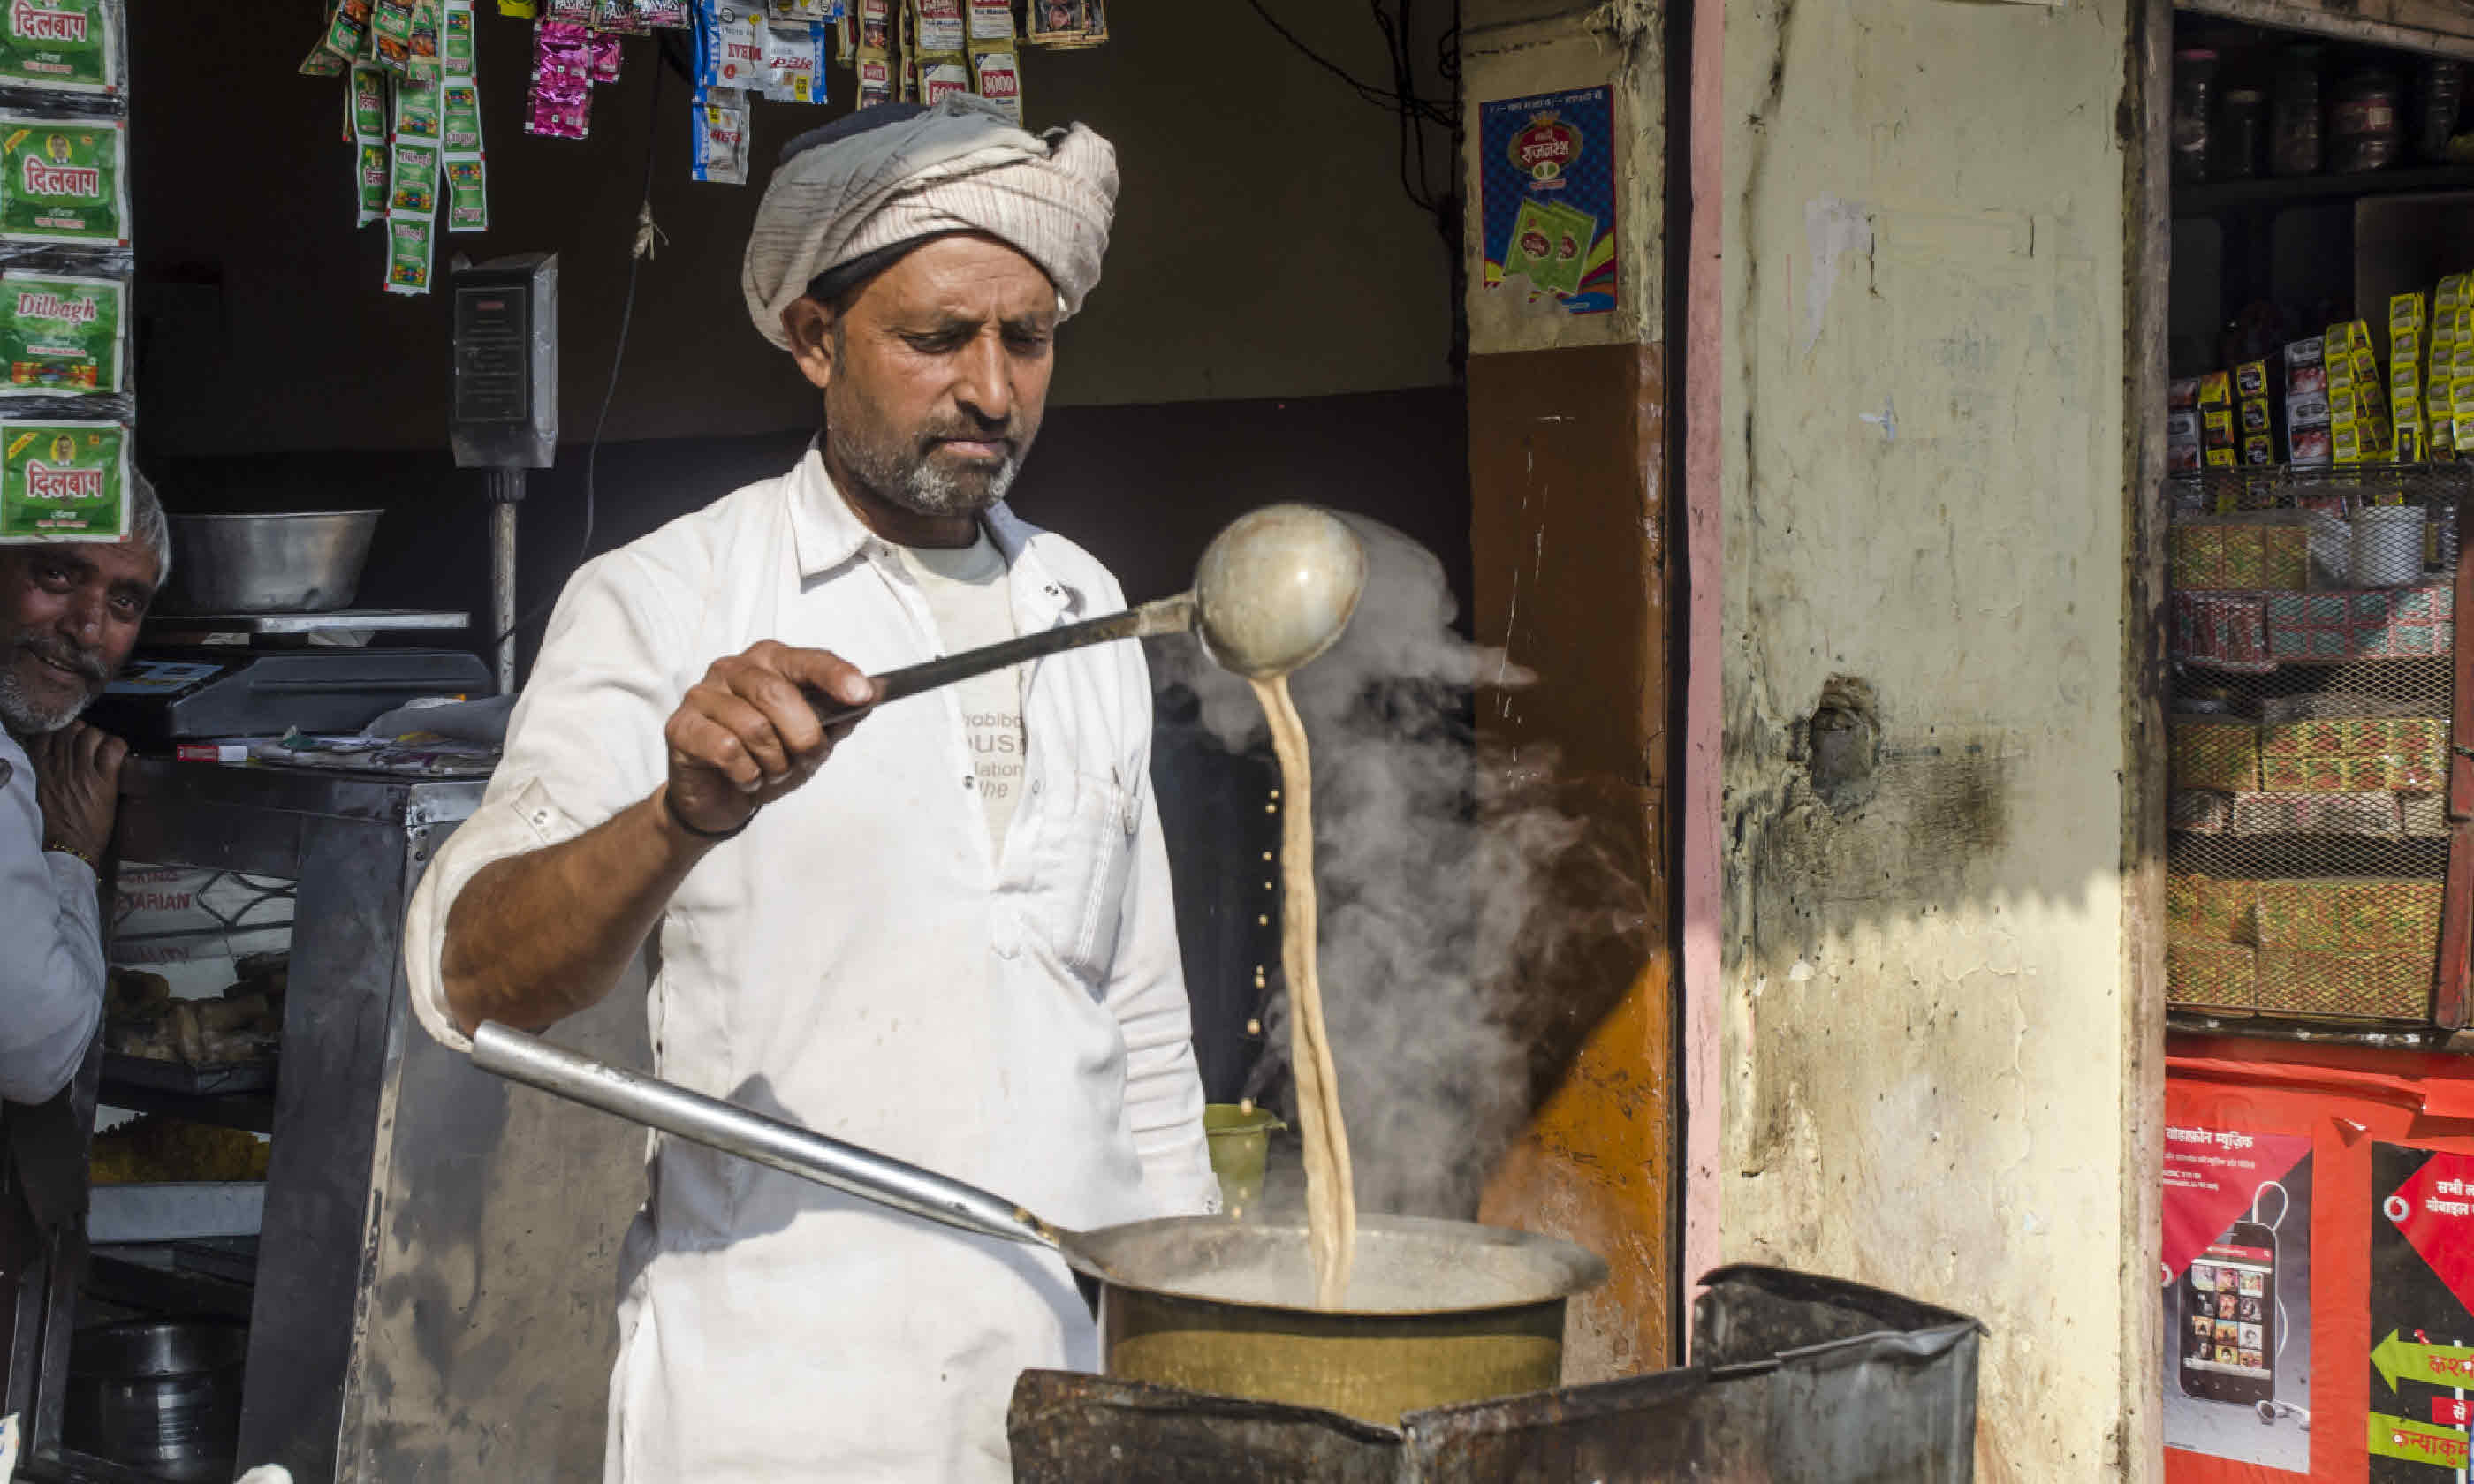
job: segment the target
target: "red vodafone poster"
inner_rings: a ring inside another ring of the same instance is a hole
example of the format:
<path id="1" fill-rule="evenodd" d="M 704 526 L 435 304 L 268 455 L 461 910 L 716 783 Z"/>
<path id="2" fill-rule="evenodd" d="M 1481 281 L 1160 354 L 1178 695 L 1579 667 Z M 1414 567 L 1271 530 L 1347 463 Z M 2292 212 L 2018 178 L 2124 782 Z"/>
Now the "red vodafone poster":
<path id="1" fill-rule="evenodd" d="M 2168 1119 L 2162 1199 L 2166 1339 L 2163 1424 L 2167 1447 L 2213 1458 L 2296 1473 L 2308 1472 L 2311 1448 L 2311 1137 L 2191 1120 Z"/>

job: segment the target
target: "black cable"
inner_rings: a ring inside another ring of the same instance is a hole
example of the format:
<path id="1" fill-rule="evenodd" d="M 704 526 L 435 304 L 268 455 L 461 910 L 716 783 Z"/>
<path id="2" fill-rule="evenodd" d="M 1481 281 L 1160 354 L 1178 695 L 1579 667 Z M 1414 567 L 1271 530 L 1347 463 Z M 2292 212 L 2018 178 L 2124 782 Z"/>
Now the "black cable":
<path id="1" fill-rule="evenodd" d="M 1300 54 L 1346 84 L 1365 101 L 1390 108 L 1413 110 L 1434 122 L 1444 123 L 1439 106 L 1428 100 L 1390 91 L 1361 81 L 1316 51 L 1273 15 L 1259 0 L 1246 0 L 1249 7 L 1264 22 Z"/>
<path id="2" fill-rule="evenodd" d="M 579 568 L 590 556 L 595 520 L 597 454 L 624 360 L 641 265 L 646 253 L 637 250 L 631 234 L 629 265 L 610 372 L 587 451 L 582 525 L 574 565 Z M 654 68 L 650 92 L 651 124 L 649 129 L 640 202 L 648 212 L 661 121 L 660 108 L 662 69 Z M 546 614 L 563 591 L 563 583 L 530 608 L 491 642 L 485 654 L 494 657 L 508 639 Z"/>

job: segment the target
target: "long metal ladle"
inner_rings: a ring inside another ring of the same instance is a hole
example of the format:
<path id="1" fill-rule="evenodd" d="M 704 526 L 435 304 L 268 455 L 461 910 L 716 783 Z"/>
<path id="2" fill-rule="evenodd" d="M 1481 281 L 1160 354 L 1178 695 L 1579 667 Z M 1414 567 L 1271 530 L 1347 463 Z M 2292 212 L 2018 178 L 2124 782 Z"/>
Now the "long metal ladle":
<path id="1" fill-rule="evenodd" d="M 480 1069 L 656 1130 L 934 1221 L 982 1234 L 1053 1248 L 1073 1267 L 1099 1279 L 1114 1278 L 1104 1258 L 1086 1249 L 1081 1233 L 1054 1226 L 1011 1201 L 946 1176 L 641 1073 L 614 1067 L 494 1021 L 483 1021 L 474 1030 L 470 1060 Z"/>
<path id="2" fill-rule="evenodd" d="M 1241 676 L 1258 680 L 1287 674 L 1324 653 L 1343 633 L 1362 593 L 1369 564 L 1362 545 L 1345 523 L 1325 509 L 1285 502 L 1251 511 L 1224 529 L 1204 551 L 1191 590 L 1117 613 L 941 658 L 874 677 L 881 688 L 875 702 L 856 706 L 809 692 L 820 721 L 830 726 L 855 718 L 885 704 L 1035 658 L 1115 639 L 1156 636 L 1193 631 L 1215 662 Z"/>

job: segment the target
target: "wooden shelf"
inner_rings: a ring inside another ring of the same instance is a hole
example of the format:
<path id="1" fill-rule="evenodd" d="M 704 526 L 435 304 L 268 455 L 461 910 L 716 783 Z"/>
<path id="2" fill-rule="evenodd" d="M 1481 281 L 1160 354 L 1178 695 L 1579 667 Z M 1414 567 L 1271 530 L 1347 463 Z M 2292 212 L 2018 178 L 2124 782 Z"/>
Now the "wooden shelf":
<path id="1" fill-rule="evenodd" d="M 2474 190 L 2474 165 L 2441 164 L 2356 174 L 2258 179 L 2173 186 L 2171 208 L 2175 218 L 2206 217 L 2233 211 L 2256 210 L 2318 202 L 2431 191 Z"/>

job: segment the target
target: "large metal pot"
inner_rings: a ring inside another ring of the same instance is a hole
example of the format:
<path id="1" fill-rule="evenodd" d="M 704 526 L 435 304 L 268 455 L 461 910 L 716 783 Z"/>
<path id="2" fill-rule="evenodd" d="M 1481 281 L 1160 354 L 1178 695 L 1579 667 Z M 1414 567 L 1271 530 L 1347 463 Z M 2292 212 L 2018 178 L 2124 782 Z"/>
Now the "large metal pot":
<path id="1" fill-rule="evenodd" d="M 322 611 L 348 607 L 353 599 L 381 512 L 377 509 L 260 514 L 175 514 L 168 516 L 173 548 L 173 606 L 178 611 L 203 613 Z"/>
<path id="2" fill-rule="evenodd" d="M 248 1327 L 229 1322 L 180 1320 L 120 1322 L 81 1330 L 73 1337 L 62 1424 L 63 1442 L 77 1450 L 134 1467 L 147 1474 L 177 1483 L 230 1480 L 234 1473 Z"/>
<path id="3" fill-rule="evenodd" d="M 1319 1310 L 1302 1221 L 1240 1222 L 1219 1217 L 1165 1218 L 1082 1233 L 1055 1227 L 1004 1198 L 918 1167 L 639 1073 L 615 1068 L 488 1021 L 473 1036 L 473 1062 L 483 1069 L 690 1140 L 959 1229 L 1055 1249 L 1076 1270 L 1100 1281 L 1104 1364 L 1109 1376 L 1335 1410 L 1391 1426 L 1406 1411 L 1552 1387 L 1558 1383 L 1565 1301 L 1605 1280 L 1605 1262 L 1576 1245 L 1517 1230 L 1404 1216 L 1360 1215 L 1347 1308 Z"/>

